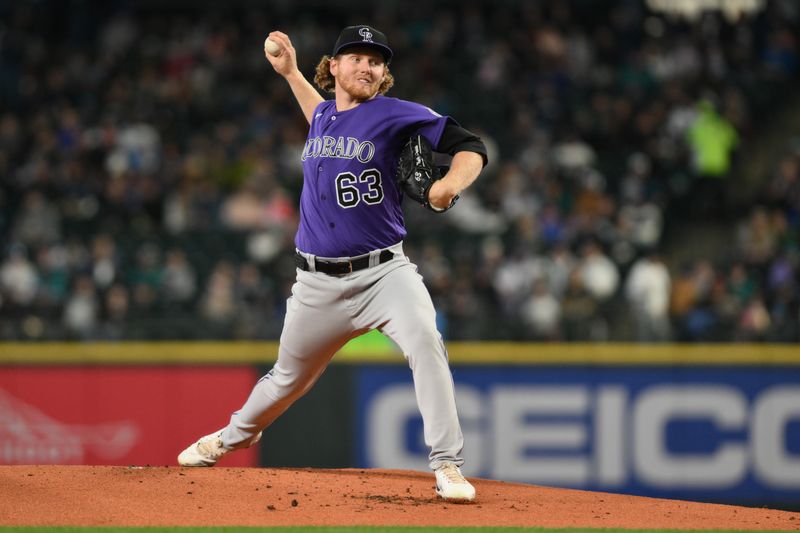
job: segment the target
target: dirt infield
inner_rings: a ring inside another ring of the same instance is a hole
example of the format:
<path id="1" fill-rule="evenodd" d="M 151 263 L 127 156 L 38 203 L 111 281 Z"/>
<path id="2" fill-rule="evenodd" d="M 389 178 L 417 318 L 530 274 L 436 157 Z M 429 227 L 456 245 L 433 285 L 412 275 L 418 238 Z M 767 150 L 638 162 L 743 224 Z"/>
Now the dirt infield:
<path id="1" fill-rule="evenodd" d="M 24 466 L 4 466 L 0 468 L 0 525 L 151 526 L 273 526 L 296 525 L 345 526 L 350 525 L 587 527 L 800 530 L 800 513 L 637 497 L 561 489 L 474 479 L 479 498 L 473 504 L 455 505 L 434 498 L 432 474 L 408 471 L 230 468 L 191 469 L 172 467 Z"/>

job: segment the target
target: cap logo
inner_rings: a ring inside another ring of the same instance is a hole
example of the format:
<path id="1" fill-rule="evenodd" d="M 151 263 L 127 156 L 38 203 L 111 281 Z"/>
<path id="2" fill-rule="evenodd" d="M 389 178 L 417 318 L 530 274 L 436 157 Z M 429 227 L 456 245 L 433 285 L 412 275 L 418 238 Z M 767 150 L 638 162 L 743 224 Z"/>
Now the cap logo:
<path id="1" fill-rule="evenodd" d="M 368 27 L 363 27 L 359 29 L 358 33 L 363 37 L 363 41 L 366 42 L 372 42 L 372 38 L 373 34 L 372 33 Z"/>

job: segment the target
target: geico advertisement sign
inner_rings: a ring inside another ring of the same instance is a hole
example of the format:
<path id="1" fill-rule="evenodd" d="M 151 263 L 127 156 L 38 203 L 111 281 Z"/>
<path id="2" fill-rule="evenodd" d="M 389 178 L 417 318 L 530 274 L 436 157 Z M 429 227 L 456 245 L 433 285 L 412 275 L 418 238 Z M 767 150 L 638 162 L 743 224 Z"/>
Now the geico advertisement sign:
<path id="1" fill-rule="evenodd" d="M 776 383 L 766 385 L 719 383 L 645 383 L 634 379 L 632 383 L 553 384 L 497 383 L 457 383 L 456 394 L 465 442 L 465 474 L 499 479 L 597 489 L 713 489 L 718 490 L 744 488 L 742 494 L 760 487 L 799 493 L 800 485 L 800 384 Z M 374 387 L 374 381 L 362 412 L 362 466 L 427 469 L 427 449 L 422 440 L 421 421 L 413 388 L 407 380 Z"/>

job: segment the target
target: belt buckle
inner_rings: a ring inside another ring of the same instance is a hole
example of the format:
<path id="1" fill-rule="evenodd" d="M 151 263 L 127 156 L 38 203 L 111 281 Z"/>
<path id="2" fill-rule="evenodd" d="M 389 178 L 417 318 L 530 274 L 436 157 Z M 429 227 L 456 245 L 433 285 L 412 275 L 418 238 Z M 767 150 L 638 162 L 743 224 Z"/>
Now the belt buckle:
<path id="1" fill-rule="evenodd" d="M 348 274 L 353 272 L 353 267 L 352 260 L 350 260 L 347 262 L 348 270 Z"/>

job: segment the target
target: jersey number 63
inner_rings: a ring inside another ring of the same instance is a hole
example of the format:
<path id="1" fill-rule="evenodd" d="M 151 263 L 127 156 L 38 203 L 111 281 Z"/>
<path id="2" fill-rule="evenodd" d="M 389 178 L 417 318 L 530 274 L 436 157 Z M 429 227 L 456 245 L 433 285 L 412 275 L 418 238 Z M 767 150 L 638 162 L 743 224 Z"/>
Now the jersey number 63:
<path id="1" fill-rule="evenodd" d="M 350 172 L 344 172 L 337 175 L 335 180 L 337 200 L 339 206 L 346 209 L 356 207 L 362 200 L 366 203 L 371 205 L 380 203 L 384 199 L 384 194 L 381 181 L 381 173 L 375 168 L 364 170 L 358 177 Z M 356 186 L 357 183 L 367 183 L 367 191 L 361 192 Z"/>

